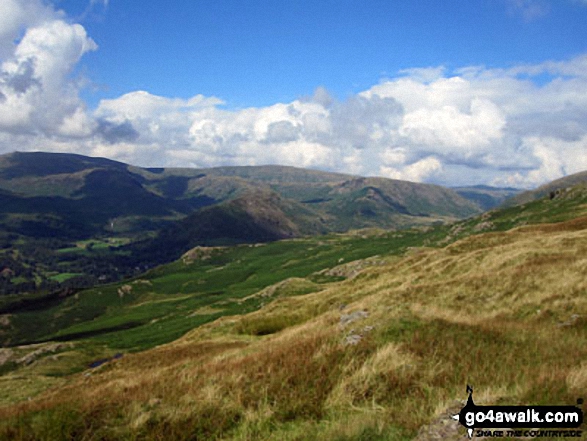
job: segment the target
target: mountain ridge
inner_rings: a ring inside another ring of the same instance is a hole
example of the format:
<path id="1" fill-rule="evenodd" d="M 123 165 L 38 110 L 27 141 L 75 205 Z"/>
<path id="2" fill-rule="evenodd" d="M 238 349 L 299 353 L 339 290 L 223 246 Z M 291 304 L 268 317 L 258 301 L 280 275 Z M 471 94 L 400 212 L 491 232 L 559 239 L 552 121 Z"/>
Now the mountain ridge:
<path id="1" fill-rule="evenodd" d="M 519 194 L 506 201 L 504 205 L 507 206 L 517 205 L 527 203 L 538 199 L 548 195 L 553 198 L 557 196 L 557 190 L 559 193 L 577 184 L 587 183 L 587 171 L 583 171 L 554 180 L 542 185 L 535 189 L 526 191 Z"/>
<path id="2" fill-rule="evenodd" d="M 67 200 L 67 218 L 82 216 L 84 222 L 94 225 L 94 234 L 112 233 L 108 228 L 116 218 L 127 218 L 127 233 L 145 231 L 140 225 L 141 216 L 179 219 L 205 206 L 217 204 L 260 189 L 274 191 L 283 197 L 327 214 L 332 218 L 346 215 L 353 218 L 330 227 L 336 231 L 367 226 L 394 226 L 395 219 L 380 217 L 364 223 L 356 215 L 380 212 L 426 217 L 436 215 L 458 218 L 479 212 L 479 207 L 449 190 L 441 187 L 380 178 L 366 178 L 343 174 L 272 165 L 267 166 L 221 167 L 206 169 L 166 169 L 142 168 L 103 158 L 89 158 L 81 155 L 37 152 L 29 153 L 18 152 L 0 156 L 0 189 L 10 192 L 10 197 L 21 198 L 20 205 L 35 204 L 34 197 L 57 197 Z M 67 222 L 65 216 L 56 209 L 51 214 Z M 440 205 L 433 202 L 441 192 L 444 199 Z M 352 212 L 355 203 L 359 206 Z"/>
<path id="3" fill-rule="evenodd" d="M 251 245 L 194 249 L 177 261 L 155 268 L 133 279 L 65 296 L 57 306 L 50 302 L 31 312 L 28 304 L 6 305 L 0 332 L 9 344 L 0 350 L 5 395 L 0 397 L 0 438 L 27 440 L 54 433 L 74 439 L 93 436 L 108 439 L 190 439 L 389 440 L 463 439 L 465 430 L 449 417 L 459 412 L 466 398 L 465 385 L 472 384 L 481 404 L 571 405 L 586 387 L 587 307 L 584 252 L 587 246 L 587 184 L 577 184 L 556 198 L 545 197 L 522 205 L 499 208 L 449 225 L 405 230 L 368 230 Z M 281 201 L 274 192 L 257 197 L 278 206 Z M 242 208 L 255 199 L 225 201 Z"/>
<path id="4" fill-rule="evenodd" d="M 0 196 L 4 203 L 0 205 L 0 254 L 6 268 L 32 268 L 10 279 L 25 282 L 0 284 L 0 290 L 28 291 L 33 280 L 39 289 L 55 289 L 67 286 L 88 286 L 129 276 L 145 268 L 176 258 L 193 246 L 214 243 L 247 243 L 366 228 L 405 228 L 416 225 L 429 225 L 448 222 L 481 212 L 477 204 L 444 187 L 380 178 L 371 178 L 278 165 L 203 168 L 143 168 L 104 158 L 94 158 L 76 154 L 37 152 L 16 152 L 0 156 Z M 163 245 L 164 252 L 156 251 Z"/>

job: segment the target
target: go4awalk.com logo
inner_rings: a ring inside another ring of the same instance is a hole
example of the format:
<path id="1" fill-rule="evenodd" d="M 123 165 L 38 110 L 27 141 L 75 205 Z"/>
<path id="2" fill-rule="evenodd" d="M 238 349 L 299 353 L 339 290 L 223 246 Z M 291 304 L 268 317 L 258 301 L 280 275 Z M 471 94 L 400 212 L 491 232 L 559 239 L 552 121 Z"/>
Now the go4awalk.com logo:
<path id="1" fill-rule="evenodd" d="M 473 389 L 467 385 L 468 400 L 466 405 L 453 418 L 466 428 L 470 439 L 475 434 L 476 436 L 553 438 L 558 437 L 582 437 L 582 431 L 577 429 L 583 424 L 583 412 L 581 408 L 574 406 L 477 406 L 473 401 L 472 395 Z M 581 398 L 576 404 L 580 405 L 584 403 Z"/>

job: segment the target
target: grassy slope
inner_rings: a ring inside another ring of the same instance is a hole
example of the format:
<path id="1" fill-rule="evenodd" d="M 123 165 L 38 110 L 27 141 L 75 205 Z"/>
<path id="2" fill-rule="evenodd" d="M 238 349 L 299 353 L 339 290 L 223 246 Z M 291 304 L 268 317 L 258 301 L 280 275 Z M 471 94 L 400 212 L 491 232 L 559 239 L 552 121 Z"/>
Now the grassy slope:
<path id="1" fill-rule="evenodd" d="M 294 277 L 309 277 L 313 282 L 322 283 L 336 280 L 336 276 L 315 273 L 343 262 L 349 262 L 377 255 L 390 255 L 404 252 L 407 247 L 421 245 L 423 238 L 419 230 L 397 232 L 367 232 L 351 235 L 336 235 L 276 242 L 263 245 L 243 245 L 235 247 L 214 249 L 202 259 L 182 260 L 157 268 L 134 280 L 88 290 L 43 310 L 12 307 L 18 300 L 4 301 L 1 309 L 12 314 L 10 327 L 5 328 L 3 341 L 10 340 L 12 344 L 58 337 L 64 339 L 73 334 L 91 333 L 115 347 L 130 349 L 142 349 L 171 340 L 204 321 L 215 319 L 219 314 L 191 316 L 199 307 L 210 306 L 226 314 L 246 311 L 258 307 L 261 301 L 252 299 L 249 306 L 239 300 L 278 282 Z M 142 324 L 135 329 L 109 335 L 105 332 L 116 326 L 129 326 Z M 442 234 L 431 232 L 429 234 L 441 238 Z"/>
<path id="2" fill-rule="evenodd" d="M 145 169 L 101 158 L 92 158 L 79 155 L 35 152 L 0 155 L 0 272 L 6 268 L 15 273 L 15 278 L 0 279 L 0 294 L 13 293 L 49 292 L 70 287 L 85 287 L 134 275 L 137 267 L 144 268 L 175 259 L 191 245 L 217 243 L 253 242 L 371 227 L 406 227 L 439 223 L 480 212 L 479 207 L 450 190 L 435 186 L 377 178 L 360 178 L 347 175 L 279 166 L 243 167 L 224 167 L 209 169 Z M 147 240 L 163 230 L 161 241 L 135 247 L 132 258 L 122 259 L 124 250 L 90 250 L 80 253 L 77 245 L 83 241 L 107 242 L 114 239 Z M 255 203 L 256 195 L 271 191 L 280 194 L 278 204 Z M 173 241 L 175 246 L 165 246 L 166 253 L 152 253 L 153 249 Z M 242 200 L 252 201 L 251 208 L 243 209 Z"/>
<path id="3" fill-rule="evenodd" d="M 158 343 L 199 323 L 208 322 L 172 343 L 127 356 L 97 370 L 68 377 L 67 383 L 45 371 L 59 366 L 47 356 L 16 372 L 22 376 L 25 369 L 56 388 L 25 404 L 0 409 L 4 422 L 0 434 L 6 439 L 60 439 L 64 433 L 78 439 L 278 439 L 310 440 L 412 439 L 423 426 L 460 409 L 466 383 L 474 385 L 477 404 L 572 404 L 587 389 L 587 286 L 584 276 L 587 265 L 587 189 L 579 186 L 562 198 L 534 202 L 426 233 L 406 232 L 348 236 L 282 242 L 256 247 L 194 251 L 191 259 L 161 268 L 132 283 L 118 305 L 96 321 L 63 330 L 61 335 L 153 317 L 153 311 L 161 311 L 159 319 L 140 328 L 98 335 L 82 344 L 87 348 L 144 347 Z M 377 253 L 384 256 L 386 249 L 401 256 L 354 265 L 366 268 L 356 276 L 336 283 L 331 277 L 351 272 L 353 266 L 311 276 L 317 268 L 334 267 L 342 255 L 349 261 Z M 59 348 L 58 353 L 70 368 L 88 356 L 82 349 Z M 432 426 L 420 435 L 445 430 L 444 439 L 462 439 L 457 428 Z M 9 373 L 2 379 L 15 396 L 27 388 Z M 551 218 L 559 224 L 529 225 L 503 232 L 516 224 L 543 222 Z M 429 245 L 447 243 L 443 248 L 406 248 L 425 242 Z M 225 313 L 245 312 L 248 307 L 259 311 L 212 320 Z M 121 285 L 113 285 L 102 296 L 117 296 Z M 98 295 L 79 296 L 79 303 L 94 301 Z M 356 346 L 344 343 L 356 336 L 362 337 Z M 369 251 L 360 244 L 382 247 Z M 77 310 L 71 298 L 70 311 Z M 39 391 L 48 385 L 35 384 Z"/>
<path id="4" fill-rule="evenodd" d="M 569 175 L 564 177 L 550 182 L 537 188 L 537 189 L 524 192 L 508 200 L 505 204 L 510 206 L 525 203 L 548 196 L 552 192 L 564 192 L 566 189 L 579 184 L 583 184 L 587 182 L 587 171 L 585 171 Z"/>

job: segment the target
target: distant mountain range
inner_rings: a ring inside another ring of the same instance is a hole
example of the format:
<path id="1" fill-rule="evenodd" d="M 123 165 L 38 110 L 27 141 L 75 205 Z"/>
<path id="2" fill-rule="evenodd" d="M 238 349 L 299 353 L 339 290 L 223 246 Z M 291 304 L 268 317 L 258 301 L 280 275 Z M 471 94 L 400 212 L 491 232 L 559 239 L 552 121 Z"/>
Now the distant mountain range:
<path id="1" fill-rule="evenodd" d="M 587 305 L 585 293 L 585 251 L 587 247 L 587 181 L 571 185 L 567 179 L 550 184 L 544 197 L 514 206 L 500 207 L 447 225 L 399 230 L 374 228 L 338 234 L 271 241 L 329 227 L 329 218 L 316 219 L 312 203 L 297 201 L 273 189 L 253 187 L 199 210 L 166 227 L 156 237 L 127 246 L 106 246 L 112 238 L 77 242 L 74 247 L 57 249 L 52 257 L 65 256 L 54 268 L 76 264 L 85 257 L 95 266 L 109 260 L 119 266 L 131 259 L 175 250 L 189 242 L 234 242 L 256 240 L 270 243 L 214 247 L 197 246 L 177 260 L 123 280 L 86 289 L 0 296 L 0 440 L 47 439 L 47 433 L 68 439 L 254 439 L 361 440 L 370 439 L 461 440 L 466 434 L 448 415 L 458 414 L 469 378 L 478 391 L 495 391 L 493 400 L 512 403 L 572 403 L 584 393 L 587 352 Z M 0 259 L 0 283 L 26 278 L 18 267 L 4 268 Z M 21 253 L 23 244 L 16 241 L 13 247 L 0 250 L 0 256 Z M 348 183 L 333 189 L 355 191 Z M 132 255 L 140 244 L 145 254 Z M 259 171 L 238 169 L 239 174 Z M 523 197 L 535 199 L 537 191 Z"/>
<path id="2" fill-rule="evenodd" d="M 516 191 L 493 189 L 448 189 L 438 186 L 378 178 L 367 178 L 280 166 L 240 167 L 225 167 L 209 169 L 187 169 L 141 168 L 102 158 L 92 158 L 79 155 L 35 152 L 31 153 L 16 153 L 0 156 L 0 202 L 1 226 L 7 231 L 34 237 L 86 238 L 99 234 L 135 234 L 158 230 L 205 207 L 216 206 L 215 210 L 203 210 L 182 225 L 190 225 L 199 231 L 198 235 L 208 238 L 204 230 L 209 218 L 222 212 L 247 213 L 254 219 L 259 219 L 269 239 L 369 227 L 399 227 L 467 217 L 495 205 Z M 215 228 L 211 237 L 224 234 Z M 264 209 L 264 215 L 255 211 L 256 207 Z M 269 217 L 277 216 L 273 223 Z"/>
<path id="3" fill-rule="evenodd" d="M 552 198 L 556 197 L 560 192 L 578 184 L 582 184 L 587 182 L 587 171 L 585 171 L 563 177 L 545 184 L 533 190 L 522 192 L 515 196 L 505 202 L 505 206 L 510 206 L 528 203 L 546 196 L 550 196 Z"/>
<path id="4" fill-rule="evenodd" d="M 29 290 L 43 281 L 62 283 L 67 280 L 80 280 L 91 272 L 93 279 L 85 284 L 114 280 L 134 268 L 141 269 L 178 258 L 185 251 L 197 245 L 226 245 L 238 243 L 252 243 L 367 228 L 400 228 L 440 224 L 475 215 L 495 206 L 518 191 L 485 187 L 450 188 L 381 178 L 371 178 L 281 166 L 224 167 L 205 169 L 173 168 L 142 168 L 107 159 L 71 154 L 35 152 L 17 153 L 0 156 L 0 251 L 0 266 L 18 274 L 21 289 Z"/>
<path id="5" fill-rule="evenodd" d="M 475 185 L 477 186 L 461 187 L 453 187 L 452 189 L 465 198 L 474 202 L 482 209 L 485 211 L 500 205 L 510 198 L 521 193 L 521 190 L 514 188 L 499 188 L 483 185 Z"/>

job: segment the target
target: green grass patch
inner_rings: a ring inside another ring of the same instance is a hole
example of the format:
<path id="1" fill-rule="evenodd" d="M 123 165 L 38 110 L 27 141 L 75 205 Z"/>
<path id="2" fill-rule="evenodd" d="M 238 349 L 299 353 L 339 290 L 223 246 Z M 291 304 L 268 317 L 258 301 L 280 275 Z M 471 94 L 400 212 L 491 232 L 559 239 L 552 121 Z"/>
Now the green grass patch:
<path id="1" fill-rule="evenodd" d="M 57 274 L 50 277 L 48 278 L 51 280 L 57 281 L 57 282 L 61 283 L 72 278 L 83 275 L 84 274 L 78 273 L 60 273 L 62 274 Z"/>
<path id="2" fill-rule="evenodd" d="M 431 243 L 443 234 L 433 230 L 423 233 L 417 229 L 398 232 L 359 232 L 347 235 L 334 235 L 269 243 L 261 246 L 241 245 L 227 248 L 206 258 L 186 263 L 180 260 L 154 269 L 136 279 L 83 291 L 74 296 L 55 300 L 37 308 L 11 310 L 11 328 L 7 330 L 12 345 L 55 339 L 62 341 L 88 340 L 114 348 L 134 351 L 141 350 L 172 341 L 195 328 L 225 315 L 245 314 L 256 310 L 276 298 L 306 294 L 320 290 L 326 284 L 342 280 L 340 276 L 328 276 L 320 271 L 345 263 L 378 255 L 383 256 L 403 253 L 409 248 Z M 249 324 L 239 332 L 246 334 L 261 335 L 276 332 L 299 322 L 290 318 L 272 318 L 266 323 Z M 53 275 L 57 281 L 63 281 L 77 273 L 71 271 Z M 209 308 L 215 313 L 193 314 L 202 308 Z M 264 291 L 274 285 L 278 287 Z"/>

